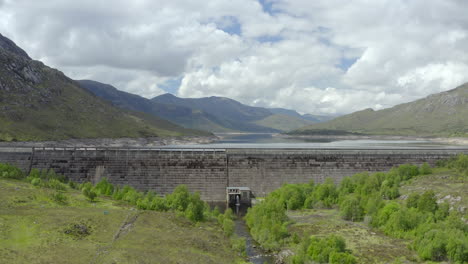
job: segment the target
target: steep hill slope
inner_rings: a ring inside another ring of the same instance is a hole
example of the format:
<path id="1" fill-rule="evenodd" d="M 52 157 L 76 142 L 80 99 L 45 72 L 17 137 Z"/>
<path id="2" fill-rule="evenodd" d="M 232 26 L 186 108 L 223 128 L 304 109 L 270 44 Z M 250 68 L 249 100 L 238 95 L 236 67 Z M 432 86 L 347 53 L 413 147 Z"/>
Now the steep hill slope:
<path id="1" fill-rule="evenodd" d="M 154 98 L 150 100 L 137 95 L 132 94 L 121 91 L 112 86 L 94 81 L 86 80 L 79 80 L 80 85 L 87 90 L 121 108 L 144 112 L 148 114 L 158 116 L 182 126 L 189 128 L 204 130 L 214 132 L 274 132 L 287 131 L 301 127 L 311 123 L 293 110 L 281 109 L 292 116 L 290 116 L 284 114 L 278 115 L 266 108 L 248 106 L 231 99 L 219 97 L 195 98 L 180 98 L 170 94 L 165 94 Z M 298 116 L 294 117 L 295 112 Z"/>
<path id="2" fill-rule="evenodd" d="M 394 107 L 378 111 L 370 109 L 364 110 L 340 117 L 328 122 L 305 127 L 293 132 L 296 134 L 308 134 L 315 133 L 322 130 L 334 130 L 351 132 L 368 134 L 399 135 L 443 136 L 466 136 L 468 133 L 468 83 L 457 88 L 446 92 L 438 93 L 416 101 L 399 105 Z"/>
<path id="3" fill-rule="evenodd" d="M 4 36 L 0 35 L 0 140 L 10 141 L 15 140 L 23 141 L 28 140 L 48 140 L 72 138 L 124 137 L 175 136 L 198 133 L 177 126 L 167 121 L 154 117 L 149 117 L 139 113 L 134 113 L 116 108 L 98 98 L 82 88 L 74 81 L 65 76 L 62 72 L 51 68 L 38 61 L 33 60 L 20 48 Z"/>

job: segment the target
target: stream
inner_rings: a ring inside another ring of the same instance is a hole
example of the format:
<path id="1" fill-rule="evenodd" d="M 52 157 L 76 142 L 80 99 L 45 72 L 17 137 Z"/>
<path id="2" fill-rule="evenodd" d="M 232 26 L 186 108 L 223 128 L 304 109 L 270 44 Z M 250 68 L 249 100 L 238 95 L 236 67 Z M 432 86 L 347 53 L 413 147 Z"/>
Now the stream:
<path id="1" fill-rule="evenodd" d="M 254 241 L 249 232 L 245 222 L 241 217 L 237 217 L 239 218 L 235 220 L 235 232 L 238 236 L 246 239 L 246 254 L 249 262 L 256 264 L 265 264 L 263 263 L 271 264 L 275 263 L 273 255 L 269 254 L 262 250 L 260 246 Z"/>
<path id="2" fill-rule="evenodd" d="M 244 205 L 240 205 L 237 209 L 235 205 L 232 205 L 231 208 L 236 216 L 237 218 L 234 220 L 235 224 L 235 229 L 234 233 L 238 236 L 246 239 L 246 253 L 247 259 L 250 263 L 257 264 L 275 264 L 275 257 L 270 253 L 264 251 L 259 245 L 252 237 L 249 232 L 245 221 L 243 218 L 247 212 L 248 206 Z M 223 214 L 226 208 L 226 204 L 222 202 L 220 203 L 209 203 L 211 207 L 217 206 Z"/>

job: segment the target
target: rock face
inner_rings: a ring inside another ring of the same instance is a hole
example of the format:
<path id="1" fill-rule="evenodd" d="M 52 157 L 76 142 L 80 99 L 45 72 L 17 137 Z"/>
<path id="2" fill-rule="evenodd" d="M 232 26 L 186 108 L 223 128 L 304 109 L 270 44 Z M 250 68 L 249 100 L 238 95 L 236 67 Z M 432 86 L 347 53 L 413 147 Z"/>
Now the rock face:
<path id="1" fill-rule="evenodd" d="M 2 49 L 10 52 L 19 56 L 26 57 L 24 58 L 31 59 L 26 52 L 17 46 L 14 42 L 0 34 L 0 49 Z"/>
<path id="2" fill-rule="evenodd" d="M 449 91 L 435 94 L 419 100 L 379 111 L 375 111 L 371 109 L 364 110 L 340 117 L 326 123 L 316 124 L 294 131 L 298 134 L 311 134 L 315 131 L 326 130 L 333 130 L 367 134 L 400 135 L 443 136 L 468 136 L 468 83 Z"/>
<path id="3" fill-rule="evenodd" d="M 61 72 L 51 68 L 38 61 L 32 60 L 20 47 L 0 34 L 0 141 L 52 140 L 72 138 L 125 137 L 143 137 L 195 135 L 201 132 L 188 130 L 156 117 L 147 116 L 141 113 L 126 111 L 117 108 L 91 94 Z"/>

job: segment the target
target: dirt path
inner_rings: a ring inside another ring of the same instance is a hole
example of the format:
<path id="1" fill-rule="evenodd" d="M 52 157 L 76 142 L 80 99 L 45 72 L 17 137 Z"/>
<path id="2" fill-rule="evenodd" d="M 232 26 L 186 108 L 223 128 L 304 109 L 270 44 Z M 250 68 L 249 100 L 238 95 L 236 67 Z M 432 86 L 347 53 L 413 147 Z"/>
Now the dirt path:
<path id="1" fill-rule="evenodd" d="M 96 264 L 99 258 L 103 256 L 104 255 L 108 254 L 109 250 L 113 247 L 114 243 L 121 237 L 129 232 L 133 228 L 134 224 L 138 218 L 143 212 L 139 211 L 134 212 L 132 211 L 127 215 L 126 219 L 117 231 L 114 236 L 112 240 L 109 244 L 97 247 L 96 254 L 91 264 Z"/>

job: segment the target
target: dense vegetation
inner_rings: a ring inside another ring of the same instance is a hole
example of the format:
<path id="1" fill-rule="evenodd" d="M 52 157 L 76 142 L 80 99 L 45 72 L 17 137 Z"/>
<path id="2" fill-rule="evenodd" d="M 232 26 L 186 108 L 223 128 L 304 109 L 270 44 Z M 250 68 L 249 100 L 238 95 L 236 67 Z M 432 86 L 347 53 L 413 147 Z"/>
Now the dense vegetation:
<path id="1" fill-rule="evenodd" d="M 339 208 L 342 218 L 351 221 L 363 221 L 392 237 L 409 239 L 413 241 L 412 248 L 417 251 L 420 259 L 436 261 L 448 260 L 458 264 L 468 261 L 468 225 L 462 220 L 464 216 L 456 210 L 451 210 L 448 203 L 438 203 L 434 192 L 429 190 L 420 195 L 414 193 L 405 199 L 400 199 L 400 186 L 415 177 L 422 175 L 430 174 L 432 169 L 426 163 L 420 167 L 412 165 L 404 165 L 394 168 L 387 173 L 360 173 L 343 179 L 339 185 L 335 185 L 331 179 L 327 179 L 323 184 L 287 184 L 268 195 L 264 201 L 250 209 L 246 217 L 247 223 L 251 230 L 252 236 L 267 249 L 277 249 L 294 239 L 288 234 L 287 229 L 289 219 L 286 215 L 286 210 L 308 209 L 315 208 Z M 464 179 L 468 176 L 468 156 L 462 155 L 439 164 L 457 170 Z M 313 258 L 314 254 L 305 254 L 308 250 L 302 250 L 301 257 L 297 257 L 296 262 L 301 264 L 304 256 L 308 256 L 315 261 L 319 261 Z M 304 242 L 302 248 L 310 247 L 311 241 Z"/>

